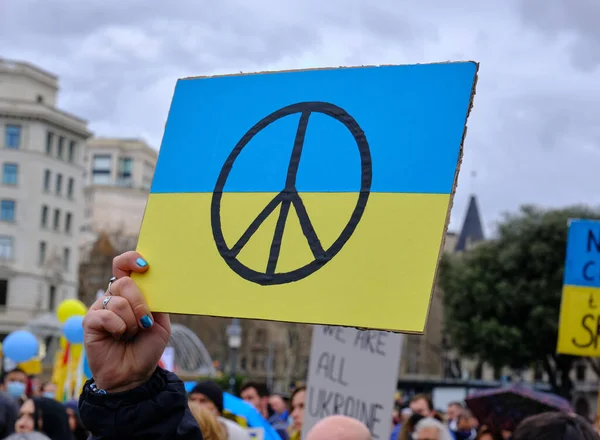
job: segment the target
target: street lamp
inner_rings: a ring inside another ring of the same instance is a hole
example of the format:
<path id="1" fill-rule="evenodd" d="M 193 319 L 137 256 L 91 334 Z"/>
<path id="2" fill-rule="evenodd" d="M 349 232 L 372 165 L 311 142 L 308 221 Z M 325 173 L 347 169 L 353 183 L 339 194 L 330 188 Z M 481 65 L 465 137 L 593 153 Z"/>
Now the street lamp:
<path id="1" fill-rule="evenodd" d="M 226 332 L 228 339 L 228 345 L 230 349 L 231 365 L 230 376 L 229 381 L 230 393 L 235 394 L 236 377 L 237 359 L 237 351 L 241 345 L 241 335 L 242 331 L 239 322 L 239 318 L 233 318 L 231 325 L 228 326 Z"/>

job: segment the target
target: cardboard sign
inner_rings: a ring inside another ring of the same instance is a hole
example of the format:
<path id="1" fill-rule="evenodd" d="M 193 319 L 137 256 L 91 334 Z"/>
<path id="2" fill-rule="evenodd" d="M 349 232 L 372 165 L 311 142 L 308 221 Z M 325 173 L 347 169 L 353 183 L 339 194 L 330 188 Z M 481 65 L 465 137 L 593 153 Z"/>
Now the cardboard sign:
<path id="1" fill-rule="evenodd" d="M 570 220 L 569 227 L 564 278 L 557 349 L 558 353 L 580 356 L 600 357 L 600 221 L 592 220 Z"/>
<path id="2" fill-rule="evenodd" d="M 304 414 L 302 438 L 305 438 L 308 432 L 322 418 L 336 414 L 341 414 L 360 420 L 370 429 L 373 439 L 389 439 L 392 428 L 392 417 L 403 335 L 375 330 L 360 330 L 352 328 L 325 326 L 315 326 L 313 332 Z"/>
<path id="3" fill-rule="evenodd" d="M 466 119 L 470 109 L 478 65 L 472 62 L 423 65 L 344 68 L 183 79 L 177 82 L 139 238 L 138 250 L 151 264 L 148 273 L 134 276 L 154 311 L 388 329 L 411 332 L 423 331 L 459 167 Z"/>

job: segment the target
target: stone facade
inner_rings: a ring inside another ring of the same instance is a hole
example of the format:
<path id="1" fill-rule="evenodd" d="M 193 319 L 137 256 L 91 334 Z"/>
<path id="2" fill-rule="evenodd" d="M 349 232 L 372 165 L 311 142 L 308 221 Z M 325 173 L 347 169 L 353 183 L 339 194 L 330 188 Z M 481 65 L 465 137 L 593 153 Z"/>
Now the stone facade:
<path id="1" fill-rule="evenodd" d="M 77 297 L 79 228 L 83 217 L 83 164 L 87 139 L 91 135 L 84 120 L 58 109 L 56 103 L 59 88 L 57 77 L 30 64 L 0 59 L 0 322 L 0 340 L 9 332 L 21 327 L 40 314 L 50 312 L 64 299 Z"/>

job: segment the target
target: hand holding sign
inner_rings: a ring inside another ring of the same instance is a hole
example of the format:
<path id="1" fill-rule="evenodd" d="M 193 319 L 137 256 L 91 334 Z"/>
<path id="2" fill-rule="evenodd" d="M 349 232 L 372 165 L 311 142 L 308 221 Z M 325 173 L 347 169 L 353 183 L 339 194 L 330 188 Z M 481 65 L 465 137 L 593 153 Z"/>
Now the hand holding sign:
<path id="1" fill-rule="evenodd" d="M 170 336 L 170 321 L 168 315 L 159 313 L 152 315 L 144 298 L 136 285 L 128 276 L 133 272 L 145 272 L 148 266 L 136 252 L 128 252 L 114 259 L 113 273 L 119 278 L 111 284 L 106 295 L 96 301 L 84 319 L 85 347 L 90 369 L 97 387 L 108 392 L 120 392 L 135 388 L 148 380 L 155 370 L 167 344 Z"/>

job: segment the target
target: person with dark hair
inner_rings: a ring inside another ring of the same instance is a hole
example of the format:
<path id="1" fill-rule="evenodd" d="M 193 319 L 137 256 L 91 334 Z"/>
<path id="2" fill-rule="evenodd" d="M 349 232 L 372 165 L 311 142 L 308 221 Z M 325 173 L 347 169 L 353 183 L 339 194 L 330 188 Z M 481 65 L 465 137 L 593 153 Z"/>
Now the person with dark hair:
<path id="1" fill-rule="evenodd" d="M 250 381 L 243 384 L 240 394 L 241 398 L 250 404 L 264 417 L 280 436 L 282 440 L 289 440 L 289 438 L 286 425 L 276 413 L 272 409 L 269 404 L 269 400 L 270 394 L 265 383 L 254 382 Z"/>
<path id="2" fill-rule="evenodd" d="M 409 406 L 413 414 L 418 414 L 424 417 L 432 417 L 434 412 L 434 408 L 433 403 L 431 399 L 428 395 L 422 394 L 417 394 L 411 398 Z"/>
<path id="3" fill-rule="evenodd" d="M 26 400 L 27 388 L 29 378 L 25 372 L 19 368 L 15 368 L 2 374 L 2 379 L 1 390 L 13 398 L 18 405 L 20 405 Z"/>
<path id="4" fill-rule="evenodd" d="M 600 438 L 590 423 L 578 415 L 561 412 L 548 412 L 526 418 L 517 427 L 512 436 L 512 440 L 599 440 Z"/>
<path id="5" fill-rule="evenodd" d="M 0 392 L 0 438 L 4 438 L 13 433 L 19 410 L 19 406 L 15 400 L 10 396 L 3 392 Z"/>
<path id="6" fill-rule="evenodd" d="M 479 431 L 476 436 L 475 440 L 503 440 L 503 438 L 500 433 L 491 429 L 486 426 L 483 426 Z"/>
<path id="7" fill-rule="evenodd" d="M 402 425 L 401 429 L 398 435 L 397 439 L 392 440 L 412 440 L 414 430 L 416 426 L 419 421 L 425 418 L 425 417 L 417 413 L 413 413 Z"/>
<path id="8" fill-rule="evenodd" d="M 73 440 L 65 407 L 60 403 L 52 399 L 41 397 L 37 397 L 25 401 L 20 410 L 18 419 L 15 425 L 15 429 L 17 433 L 21 433 L 37 431 L 46 435 L 52 440 Z"/>
<path id="9" fill-rule="evenodd" d="M 89 432 L 85 428 L 82 423 L 79 414 L 78 401 L 72 400 L 65 403 L 65 406 L 68 417 L 69 427 L 73 435 L 73 440 L 87 440 L 89 436 Z"/>

